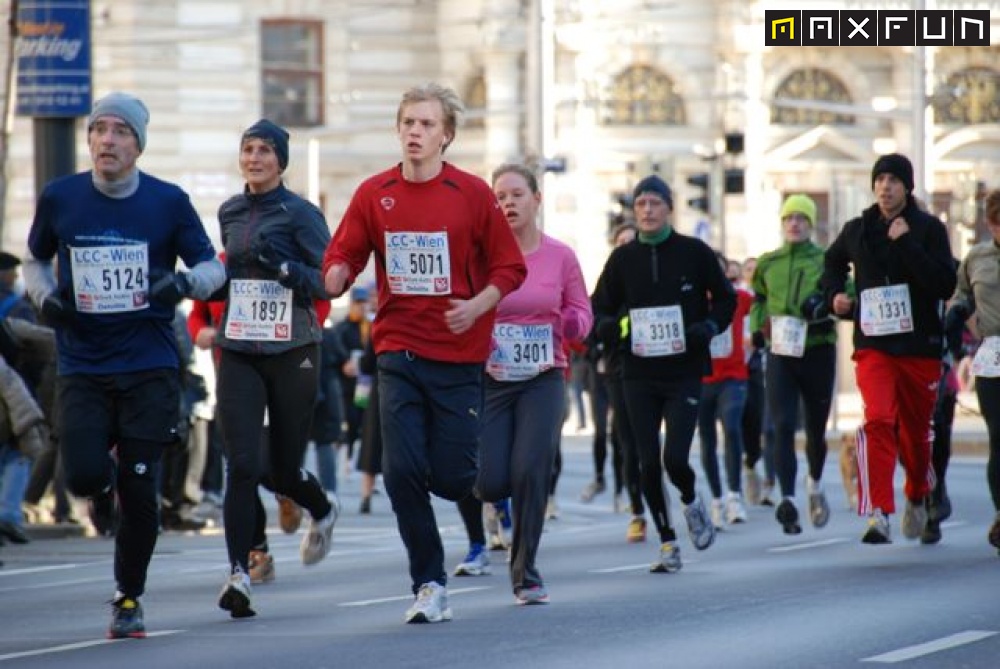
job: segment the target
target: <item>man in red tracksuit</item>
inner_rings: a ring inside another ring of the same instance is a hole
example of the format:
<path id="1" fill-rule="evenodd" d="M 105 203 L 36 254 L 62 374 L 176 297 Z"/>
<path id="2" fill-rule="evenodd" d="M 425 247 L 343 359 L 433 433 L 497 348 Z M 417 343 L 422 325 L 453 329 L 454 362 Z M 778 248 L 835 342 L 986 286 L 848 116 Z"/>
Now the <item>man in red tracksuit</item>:
<path id="1" fill-rule="evenodd" d="M 826 252 L 822 286 L 835 314 L 853 318 L 856 378 L 864 406 L 864 421 L 858 433 L 859 513 L 868 517 L 863 542 L 877 545 L 891 542 L 888 516 L 895 511 L 892 475 L 898 458 L 906 471 L 906 505 L 900 527 L 905 538 L 918 539 L 927 521 L 926 501 L 933 486 L 931 459 L 931 420 L 941 373 L 943 347 L 942 306 L 956 288 L 956 274 L 945 224 L 920 208 L 912 195 L 914 185 L 912 164 L 904 155 L 890 154 L 879 157 L 872 170 L 872 185 L 877 203 L 846 224 Z M 857 302 L 843 291 L 849 266 L 853 265 L 858 297 Z"/>

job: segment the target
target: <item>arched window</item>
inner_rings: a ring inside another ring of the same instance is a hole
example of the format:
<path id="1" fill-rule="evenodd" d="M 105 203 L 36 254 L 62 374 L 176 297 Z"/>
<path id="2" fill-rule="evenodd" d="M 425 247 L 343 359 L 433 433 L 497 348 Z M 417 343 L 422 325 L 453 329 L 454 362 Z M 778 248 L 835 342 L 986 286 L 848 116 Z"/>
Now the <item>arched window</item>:
<path id="1" fill-rule="evenodd" d="M 618 74 L 610 85 L 603 106 L 601 117 L 602 123 L 606 125 L 686 125 L 686 119 L 683 99 L 676 91 L 674 82 L 669 76 L 650 66 L 638 65 L 629 67 Z"/>
<path id="2" fill-rule="evenodd" d="M 802 68 L 794 71 L 785 78 L 776 89 L 774 96 L 775 100 L 784 99 L 803 101 L 817 101 L 849 104 L 853 102 L 847 89 L 839 79 L 824 70 L 816 68 Z M 790 125 L 850 125 L 855 123 L 854 115 L 819 109 L 804 109 L 780 106 L 772 103 L 771 110 L 771 122 L 775 124 Z"/>
<path id="3" fill-rule="evenodd" d="M 935 122 L 943 124 L 979 124 L 1000 122 L 1000 73 L 992 69 L 984 67 L 970 67 L 951 74 L 947 79 L 944 90 L 934 96 L 933 104 Z"/>
<path id="4" fill-rule="evenodd" d="M 487 89 L 485 75 L 482 68 L 467 81 L 464 99 L 465 107 L 469 113 L 466 117 L 463 125 L 467 128 L 483 128 L 485 111 L 487 102 Z"/>

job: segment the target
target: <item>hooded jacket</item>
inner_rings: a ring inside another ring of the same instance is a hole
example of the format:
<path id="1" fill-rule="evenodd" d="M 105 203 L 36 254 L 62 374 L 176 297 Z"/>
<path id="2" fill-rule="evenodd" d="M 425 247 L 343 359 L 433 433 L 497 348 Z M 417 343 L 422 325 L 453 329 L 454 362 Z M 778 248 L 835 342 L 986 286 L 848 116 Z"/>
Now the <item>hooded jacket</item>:
<path id="1" fill-rule="evenodd" d="M 952 295 L 956 285 L 956 272 L 946 228 L 940 220 L 918 208 L 913 198 L 909 197 L 901 215 L 909 225 L 909 231 L 895 240 L 889 239 L 887 232 L 890 222 L 884 219 L 877 204 L 865 210 L 861 216 L 848 222 L 826 252 L 821 286 L 829 304 L 837 293 L 845 292 L 848 272 L 852 267 L 858 296 L 853 314 L 855 350 L 873 349 L 895 356 L 940 358 L 943 351 L 942 311 L 944 302 Z M 866 336 L 860 328 L 858 306 L 861 294 L 869 288 L 905 283 L 909 288 L 914 327 L 910 332 L 879 336 Z"/>

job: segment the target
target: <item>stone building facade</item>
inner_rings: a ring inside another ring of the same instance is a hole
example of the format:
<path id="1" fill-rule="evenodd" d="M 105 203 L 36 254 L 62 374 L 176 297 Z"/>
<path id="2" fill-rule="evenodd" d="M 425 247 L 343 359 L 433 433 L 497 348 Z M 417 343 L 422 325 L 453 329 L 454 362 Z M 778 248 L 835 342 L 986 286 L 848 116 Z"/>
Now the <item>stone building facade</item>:
<path id="1" fill-rule="evenodd" d="M 152 117 L 142 169 L 184 185 L 214 235 L 217 204 L 242 186 L 236 166 L 239 132 L 259 117 L 268 115 L 293 131 L 289 186 L 320 201 L 333 228 L 357 183 L 398 159 L 393 123 L 400 92 L 412 84 L 435 79 L 454 87 L 467 102 L 469 114 L 448 157 L 485 177 L 498 162 L 521 158 L 564 168 L 545 174 L 545 228 L 576 248 L 592 283 L 607 252 L 606 231 L 630 186 L 647 172 L 657 170 L 674 186 L 678 228 L 699 234 L 734 257 L 760 253 L 778 244 L 777 208 L 784 193 L 810 192 L 820 204 L 819 241 L 827 241 L 847 218 L 870 202 L 869 169 L 877 154 L 895 149 L 910 154 L 915 140 L 913 105 L 924 101 L 934 116 L 924 126 L 930 206 L 951 224 L 958 254 L 971 237 L 977 187 L 1000 185 L 1000 47 L 927 49 L 922 55 L 924 90 L 920 95 L 914 48 L 765 48 L 763 11 L 795 4 L 766 0 L 240 0 L 92 0 L 93 80 L 96 97 L 115 89 L 133 92 L 147 101 Z M 13 127 L 4 247 L 22 248 L 34 201 L 31 119 L 17 118 Z M 77 166 L 88 166 L 83 120 L 77 126 Z M 726 170 L 742 176 L 742 192 L 723 193 Z M 936 7 L 988 7 L 996 3 L 937 0 Z M 708 193 L 688 183 L 690 176 L 710 174 Z M 742 152 L 726 153 L 725 135 L 742 138 Z M 912 7 L 914 2 L 873 2 L 871 7 Z M 824 8 L 856 6 L 859 2 L 822 2 Z M 1000 36 L 1000 12 L 993 12 L 993 33 Z"/>

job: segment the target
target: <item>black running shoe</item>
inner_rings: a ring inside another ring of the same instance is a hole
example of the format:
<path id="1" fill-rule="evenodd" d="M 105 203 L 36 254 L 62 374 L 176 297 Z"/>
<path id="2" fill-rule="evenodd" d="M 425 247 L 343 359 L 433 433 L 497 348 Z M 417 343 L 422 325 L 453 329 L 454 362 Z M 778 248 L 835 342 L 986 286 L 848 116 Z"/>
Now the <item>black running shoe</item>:
<path id="1" fill-rule="evenodd" d="M 942 535 L 939 522 L 929 518 L 926 523 L 924 528 L 920 536 L 920 541 L 922 544 L 929 545 L 936 544 L 941 541 Z"/>
<path id="2" fill-rule="evenodd" d="M 142 605 L 135 599 L 122 596 L 111 602 L 113 608 L 112 619 L 106 637 L 110 639 L 135 638 L 146 638 Z"/>
<path id="3" fill-rule="evenodd" d="M 782 527 L 785 534 L 794 535 L 800 534 L 802 530 L 799 521 L 799 515 L 794 503 L 788 498 L 782 500 L 776 509 L 775 517 Z"/>

